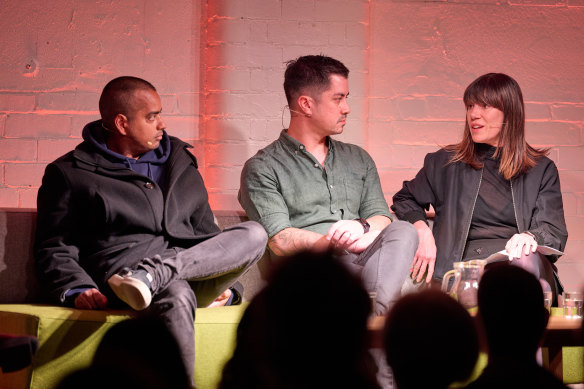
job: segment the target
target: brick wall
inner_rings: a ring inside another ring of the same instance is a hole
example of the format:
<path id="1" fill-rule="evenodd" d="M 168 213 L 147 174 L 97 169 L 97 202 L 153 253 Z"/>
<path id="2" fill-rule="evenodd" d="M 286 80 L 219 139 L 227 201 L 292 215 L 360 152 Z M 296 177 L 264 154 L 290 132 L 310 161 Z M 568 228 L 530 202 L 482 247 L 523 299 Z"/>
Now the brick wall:
<path id="1" fill-rule="evenodd" d="M 479 0 L 473 1 L 424 2 L 420 1 L 372 1 L 370 16 L 370 99 L 368 149 L 378 164 L 388 200 L 401 186 L 400 182 L 413 176 L 423 162 L 424 155 L 441 145 L 456 142 L 462 135 L 464 112 L 461 96 L 466 86 L 479 75 L 490 72 L 502 72 L 513 76 L 521 86 L 526 104 L 527 126 L 527 139 L 532 145 L 551 147 L 551 157 L 559 167 L 569 238 L 565 255 L 559 263 L 560 275 L 567 288 L 581 288 L 584 284 L 584 208 L 584 140 L 583 136 L 584 114 L 584 47 L 581 43 L 584 32 L 578 25 L 584 18 L 584 1 L 509 1 Z"/>
<path id="2" fill-rule="evenodd" d="M 0 207 L 33 207 L 45 164 L 78 144 L 82 125 L 98 117 L 97 102 L 101 88 L 111 77 L 128 74 L 144 77 L 156 85 L 163 99 L 163 112 L 170 132 L 194 144 L 214 209 L 239 209 L 236 198 L 242 162 L 276 137 L 289 117 L 282 89 L 284 61 L 306 54 L 325 53 L 341 60 L 350 68 L 351 114 L 342 139 L 364 146 L 377 161 L 388 202 L 403 180 L 411 178 L 421 165 L 425 154 L 460 138 L 464 115 L 461 97 L 463 90 L 475 77 L 490 71 L 506 72 L 517 79 L 523 90 L 527 108 L 529 141 L 535 145 L 552 147 L 551 157 L 559 166 L 570 238 L 560 269 L 563 281 L 571 288 L 584 285 L 584 259 L 579 255 L 584 249 L 584 95 L 583 0 L 442 0 L 438 1 L 360 0 L 223 0 L 158 2 L 151 0 L 96 2 L 57 0 L 47 4 L 31 0 L 6 0 L 0 3 L 1 40 L 0 51 Z"/>
<path id="3" fill-rule="evenodd" d="M 349 116 L 349 130 L 342 138 L 363 145 L 366 134 L 367 102 L 367 78 L 369 1 L 257 0 L 250 1 L 229 0 L 225 1 L 209 1 L 207 6 L 206 75 L 207 99 L 205 109 L 206 145 L 205 154 L 207 183 L 213 207 L 217 209 L 239 209 L 236 197 L 241 169 L 244 162 L 260 148 L 277 138 L 284 122 L 287 127 L 290 112 L 284 109 L 286 102 L 282 86 L 285 62 L 301 55 L 325 53 L 341 60 L 351 69 L 351 100 L 353 113 Z"/>
<path id="4" fill-rule="evenodd" d="M 194 144 L 202 154 L 199 128 L 201 83 L 200 17 L 202 5 L 185 0 L 166 5 L 150 0 L 81 2 L 70 0 L 57 0 L 50 2 L 6 0 L 0 3 L 0 122 L 0 207 L 36 208 L 36 194 L 46 164 L 79 144 L 83 125 L 99 117 L 97 107 L 100 91 L 108 80 L 121 75 L 137 75 L 147 79 L 157 86 L 163 102 L 165 118 L 173 133 Z"/>

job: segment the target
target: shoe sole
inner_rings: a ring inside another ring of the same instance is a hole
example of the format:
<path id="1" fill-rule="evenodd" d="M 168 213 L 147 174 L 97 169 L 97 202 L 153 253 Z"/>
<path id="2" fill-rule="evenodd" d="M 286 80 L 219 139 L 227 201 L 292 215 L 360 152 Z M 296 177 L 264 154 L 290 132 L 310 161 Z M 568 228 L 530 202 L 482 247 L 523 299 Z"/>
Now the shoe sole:
<path id="1" fill-rule="evenodd" d="M 139 311 L 145 309 L 150 305 L 152 298 L 151 292 L 144 283 L 136 279 L 129 277 L 122 277 L 118 275 L 113 275 L 108 281 L 108 283 L 116 295 L 123 301 L 135 310 Z"/>

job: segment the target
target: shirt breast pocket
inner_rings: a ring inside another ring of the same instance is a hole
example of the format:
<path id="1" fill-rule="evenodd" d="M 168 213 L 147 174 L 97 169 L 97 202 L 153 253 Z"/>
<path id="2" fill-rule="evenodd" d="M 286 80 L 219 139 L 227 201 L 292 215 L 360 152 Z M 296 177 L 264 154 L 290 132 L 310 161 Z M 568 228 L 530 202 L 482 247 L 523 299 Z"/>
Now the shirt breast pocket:
<path id="1" fill-rule="evenodd" d="M 358 215 L 360 207 L 362 194 L 364 189 L 364 176 L 351 172 L 347 172 L 344 178 L 344 185 L 346 197 L 345 202 L 348 210 L 354 215 Z"/>

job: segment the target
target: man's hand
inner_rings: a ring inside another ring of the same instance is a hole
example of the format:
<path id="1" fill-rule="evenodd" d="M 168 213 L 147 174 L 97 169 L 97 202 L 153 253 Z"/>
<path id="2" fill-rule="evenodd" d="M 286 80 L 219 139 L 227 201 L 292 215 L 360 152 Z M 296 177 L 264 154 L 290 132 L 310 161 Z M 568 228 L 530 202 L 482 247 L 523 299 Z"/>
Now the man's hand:
<path id="1" fill-rule="evenodd" d="M 330 228 L 325 238 L 330 241 L 330 246 L 336 250 L 348 250 L 348 248 L 360 239 L 364 234 L 363 226 L 358 221 L 352 220 L 340 220 L 333 224 Z"/>
<path id="2" fill-rule="evenodd" d="M 412 279 L 416 279 L 417 282 L 421 282 L 424 274 L 427 270 L 427 275 L 425 281 L 427 284 L 431 281 L 434 270 L 436 258 L 436 244 L 432 232 L 428 226 L 424 221 L 420 220 L 413 224 L 418 233 L 419 239 L 419 244 L 410 269 Z"/>
<path id="3" fill-rule="evenodd" d="M 346 250 L 352 253 L 359 254 L 365 250 L 377 237 L 381 231 L 376 230 L 372 230 L 365 234 L 363 234 L 361 238 L 349 246 Z"/>
<path id="4" fill-rule="evenodd" d="M 105 295 L 104 295 L 98 290 L 94 288 L 86 290 L 82 293 L 77 296 L 74 302 L 77 309 L 87 309 L 91 310 L 100 309 L 104 309 L 107 307 L 108 301 Z"/>
<path id="5" fill-rule="evenodd" d="M 528 255 L 532 252 L 536 252 L 538 244 L 534 238 L 530 234 L 524 233 L 513 235 L 510 240 L 506 243 L 505 249 L 508 254 L 511 258 L 520 258 L 522 254 Z"/>
<path id="6" fill-rule="evenodd" d="M 208 308 L 225 306 L 232 294 L 232 291 L 229 289 L 227 289 L 210 304 L 206 307 Z"/>

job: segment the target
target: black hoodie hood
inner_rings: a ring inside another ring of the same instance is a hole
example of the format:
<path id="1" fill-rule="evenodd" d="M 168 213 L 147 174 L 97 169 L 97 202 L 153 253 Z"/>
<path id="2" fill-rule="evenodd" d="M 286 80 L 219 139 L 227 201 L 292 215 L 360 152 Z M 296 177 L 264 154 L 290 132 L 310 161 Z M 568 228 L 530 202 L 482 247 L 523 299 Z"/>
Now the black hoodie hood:
<path id="1" fill-rule="evenodd" d="M 160 184 L 164 175 L 164 165 L 168 158 L 171 150 L 170 139 L 164 130 L 162 139 L 158 148 L 147 152 L 137 159 L 127 157 L 113 151 L 108 148 L 106 142 L 106 130 L 102 125 L 102 120 L 97 120 L 86 125 L 82 132 L 83 139 L 105 158 L 111 162 L 127 168 L 150 178 Z"/>

